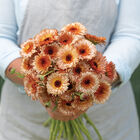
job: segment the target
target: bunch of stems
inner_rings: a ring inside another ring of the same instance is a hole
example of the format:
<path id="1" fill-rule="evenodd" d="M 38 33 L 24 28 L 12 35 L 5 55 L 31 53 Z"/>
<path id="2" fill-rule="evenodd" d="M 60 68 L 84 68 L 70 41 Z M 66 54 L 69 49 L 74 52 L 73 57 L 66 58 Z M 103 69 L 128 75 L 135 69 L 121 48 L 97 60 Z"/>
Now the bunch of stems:
<path id="1" fill-rule="evenodd" d="M 103 140 L 101 135 L 100 134 L 98 130 L 94 124 L 89 118 L 86 113 L 82 114 L 81 116 L 74 120 L 70 120 L 66 122 L 58 120 L 54 120 L 53 118 L 50 118 L 43 124 L 46 128 L 46 126 L 50 126 L 50 133 L 49 140 L 61 140 L 61 138 L 69 140 L 84 140 L 84 134 L 87 138 L 87 140 L 93 140 L 93 138 L 91 136 L 89 131 L 86 127 L 83 122 L 83 119 L 85 119 L 87 123 L 91 125 L 95 131 L 98 136 L 99 140 Z"/>

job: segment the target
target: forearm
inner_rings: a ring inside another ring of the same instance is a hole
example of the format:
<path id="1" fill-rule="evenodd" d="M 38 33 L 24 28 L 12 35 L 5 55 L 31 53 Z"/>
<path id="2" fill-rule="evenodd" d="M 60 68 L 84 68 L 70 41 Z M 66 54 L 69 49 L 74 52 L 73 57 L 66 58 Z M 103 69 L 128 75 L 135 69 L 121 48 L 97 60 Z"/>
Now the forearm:
<path id="1" fill-rule="evenodd" d="M 18 76 L 15 74 L 11 74 L 10 72 L 12 68 L 16 69 L 16 73 L 17 72 L 21 73 L 20 67 L 21 67 L 22 58 L 21 57 L 16 59 L 10 63 L 6 70 L 6 74 L 7 78 L 11 80 L 11 81 L 15 83 L 23 86 L 23 78 L 16 77 Z"/>

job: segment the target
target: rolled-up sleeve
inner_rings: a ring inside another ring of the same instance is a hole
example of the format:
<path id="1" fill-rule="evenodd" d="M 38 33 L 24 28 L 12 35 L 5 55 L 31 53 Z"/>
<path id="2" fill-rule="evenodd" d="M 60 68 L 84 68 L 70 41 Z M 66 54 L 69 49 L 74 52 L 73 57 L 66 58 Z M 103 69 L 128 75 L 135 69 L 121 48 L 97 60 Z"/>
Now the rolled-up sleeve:
<path id="1" fill-rule="evenodd" d="M 17 27 L 16 19 L 15 14 L 14 1 L 12 0 L 0 0 L 0 74 L 4 79 L 5 77 L 5 71 L 8 65 L 15 59 L 19 57 L 20 57 L 19 51 L 20 49 L 17 45 L 16 43 L 17 37 L 16 33 L 18 28 Z"/>
<path id="2" fill-rule="evenodd" d="M 116 66 L 116 69 L 120 77 L 121 83 L 123 84 L 127 82 L 130 78 L 132 74 L 140 62 L 140 15 L 139 17 L 140 9 L 140 0 L 121 0 L 120 2 L 118 19 L 117 21 L 116 28 L 112 36 L 110 45 L 108 47 L 104 53 L 108 61 L 113 61 Z"/>

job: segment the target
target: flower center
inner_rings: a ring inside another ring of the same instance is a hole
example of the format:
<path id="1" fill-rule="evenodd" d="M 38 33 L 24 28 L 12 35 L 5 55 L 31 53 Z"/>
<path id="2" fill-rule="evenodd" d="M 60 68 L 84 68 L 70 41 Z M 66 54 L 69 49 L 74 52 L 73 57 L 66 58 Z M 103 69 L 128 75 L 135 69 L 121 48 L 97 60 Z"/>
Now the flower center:
<path id="1" fill-rule="evenodd" d="M 46 62 L 45 58 L 42 58 L 41 60 L 41 64 L 44 65 L 46 64 Z"/>
<path id="2" fill-rule="evenodd" d="M 85 49 L 80 49 L 80 53 L 83 54 L 86 52 Z"/>
<path id="3" fill-rule="evenodd" d="M 57 80 L 56 80 L 54 84 L 55 84 L 55 86 L 59 88 L 61 85 L 61 81 Z"/>
<path id="4" fill-rule="evenodd" d="M 96 68 L 98 66 L 96 62 L 93 62 L 93 64 Z"/>
<path id="5" fill-rule="evenodd" d="M 75 70 L 76 73 L 79 74 L 80 74 L 82 70 L 81 69 L 80 67 L 76 67 Z"/>
<path id="6" fill-rule="evenodd" d="M 48 52 L 49 55 L 52 55 L 53 54 L 53 50 L 51 49 L 49 49 Z"/>
<path id="7" fill-rule="evenodd" d="M 83 82 L 87 85 L 91 84 L 90 83 L 90 80 L 88 79 L 87 79 Z"/>
<path id="8" fill-rule="evenodd" d="M 66 57 L 66 61 L 71 61 L 72 59 L 72 57 L 69 53 Z"/>

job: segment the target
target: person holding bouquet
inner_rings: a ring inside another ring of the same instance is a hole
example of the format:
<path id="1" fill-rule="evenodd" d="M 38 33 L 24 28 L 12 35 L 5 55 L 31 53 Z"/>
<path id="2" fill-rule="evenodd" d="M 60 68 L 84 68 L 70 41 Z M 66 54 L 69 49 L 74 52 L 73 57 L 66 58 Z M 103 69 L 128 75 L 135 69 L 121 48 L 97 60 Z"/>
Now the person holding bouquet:
<path id="1" fill-rule="evenodd" d="M 102 36 L 106 37 L 106 46 L 102 47 L 98 46 L 98 51 L 102 53 L 106 57 L 108 61 L 111 61 L 115 64 L 117 76 L 112 84 L 113 91 L 109 100 L 103 105 L 95 105 L 86 112 L 98 127 L 104 139 L 111 140 L 130 140 L 132 139 L 139 140 L 139 135 L 138 120 L 135 103 L 131 86 L 129 80 L 133 72 L 140 62 L 140 28 L 139 7 L 140 3 L 139 0 L 109 0 L 103 1 L 91 0 L 87 1 L 71 0 L 66 1 L 50 0 L 46 1 L 40 0 L 41 1 L 26 0 L 22 1 L 12 0 L 0 0 L 0 43 L 1 41 L 0 50 L 0 73 L 5 80 L 5 83 L 2 92 L 0 119 L 0 139 L 5 140 L 46 140 L 49 136 L 49 129 L 42 126 L 42 122 L 46 120 L 49 115 L 53 118 L 65 121 L 68 120 L 72 120 L 76 118 L 80 115 L 79 113 L 72 117 L 67 115 L 65 116 L 59 112 L 48 109 L 48 114 L 42 105 L 38 102 L 31 102 L 29 97 L 21 89 L 23 85 L 23 80 L 10 73 L 11 69 L 14 68 L 19 72 L 21 71 L 20 67 L 21 67 L 22 58 L 20 56 L 20 44 L 33 36 L 41 30 L 45 28 L 53 28 L 60 29 L 65 25 L 74 22 L 79 22 L 85 25 L 90 33 L 98 36 Z M 94 133 L 92 138 L 97 139 Z M 89 129 L 92 133 L 92 130 L 89 126 Z"/>

